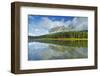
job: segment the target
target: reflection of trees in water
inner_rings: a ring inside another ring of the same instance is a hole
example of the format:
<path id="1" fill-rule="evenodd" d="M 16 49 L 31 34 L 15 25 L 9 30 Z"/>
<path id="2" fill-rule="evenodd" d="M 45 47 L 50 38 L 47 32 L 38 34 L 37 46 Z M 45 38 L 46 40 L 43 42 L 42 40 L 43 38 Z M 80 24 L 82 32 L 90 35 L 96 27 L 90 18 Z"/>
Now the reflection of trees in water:
<path id="1" fill-rule="evenodd" d="M 29 53 L 31 57 L 32 55 L 31 59 L 33 56 L 33 60 L 47 60 L 62 59 L 74 59 L 83 58 L 87 58 L 88 57 L 88 53 L 87 42 L 86 40 L 82 41 L 84 40 L 80 41 L 79 40 L 77 41 L 59 41 L 57 40 L 55 41 L 53 40 L 54 41 L 50 40 L 46 41 L 48 40 L 44 41 L 44 40 L 41 41 L 40 39 L 39 41 L 32 42 L 33 44 L 28 46 L 30 46 L 29 49 L 30 47 Z M 39 58 L 34 58 L 37 57 Z"/>
<path id="2" fill-rule="evenodd" d="M 68 46 L 81 47 L 87 47 L 88 45 L 88 41 L 86 40 L 71 40 L 67 41 L 63 40 L 37 40 L 34 42 L 38 42 L 51 44 L 61 45 Z"/>

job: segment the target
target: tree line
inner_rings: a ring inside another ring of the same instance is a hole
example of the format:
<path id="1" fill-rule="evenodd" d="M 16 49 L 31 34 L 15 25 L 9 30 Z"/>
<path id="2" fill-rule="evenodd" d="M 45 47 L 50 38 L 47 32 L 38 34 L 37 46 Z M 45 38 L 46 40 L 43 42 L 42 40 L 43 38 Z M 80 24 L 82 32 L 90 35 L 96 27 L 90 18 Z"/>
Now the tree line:
<path id="1" fill-rule="evenodd" d="M 69 32 L 61 32 L 48 34 L 40 36 L 29 36 L 29 37 L 34 39 L 39 38 L 88 38 L 88 32 L 86 31 L 71 31 Z"/>

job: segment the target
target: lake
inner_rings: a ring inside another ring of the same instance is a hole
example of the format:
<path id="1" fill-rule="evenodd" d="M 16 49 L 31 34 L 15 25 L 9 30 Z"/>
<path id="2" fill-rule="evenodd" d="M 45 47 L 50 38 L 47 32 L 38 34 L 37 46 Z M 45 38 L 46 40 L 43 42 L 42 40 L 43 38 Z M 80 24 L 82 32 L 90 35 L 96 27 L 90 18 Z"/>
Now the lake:
<path id="1" fill-rule="evenodd" d="M 58 40 L 60 41 L 56 40 L 51 41 L 53 40 L 44 40 L 46 41 L 42 40 L 34 40 L 36 41 L 32 41 L 28 42 L 28 59 L 29 61 L 36 60 L 49 60 L 64 59 L 72 59 L 87 58 L 88 56 L 88 49 L 87 42 L 89 41 L 85 40 L 71 41 L 62 41 Z"/>

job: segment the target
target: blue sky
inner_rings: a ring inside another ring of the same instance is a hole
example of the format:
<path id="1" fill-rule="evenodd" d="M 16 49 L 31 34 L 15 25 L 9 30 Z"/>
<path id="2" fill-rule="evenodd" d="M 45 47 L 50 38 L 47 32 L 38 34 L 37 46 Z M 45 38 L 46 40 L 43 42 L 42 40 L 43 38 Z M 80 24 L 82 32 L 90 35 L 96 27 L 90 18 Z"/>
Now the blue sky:
<path id="1" fill-rule="evenodd" d="M 71 25 L 74 24 L 72 25 L 77 26 L 78 23 L 78 26 L 80 21 L 81 25 L 83 23 L 87 24 L 87 22 L 86 17 L 85 19 L 81 17 L 79 18 L 80 17 L 66 16 L 50 16 L 36 15 L 28 15 L 28 34 L 33 36 L 37 36 L 41 35 L 48 34 L 50 29 L 58 26 L 63 26 L 68 27 L 71 23 Z"/>

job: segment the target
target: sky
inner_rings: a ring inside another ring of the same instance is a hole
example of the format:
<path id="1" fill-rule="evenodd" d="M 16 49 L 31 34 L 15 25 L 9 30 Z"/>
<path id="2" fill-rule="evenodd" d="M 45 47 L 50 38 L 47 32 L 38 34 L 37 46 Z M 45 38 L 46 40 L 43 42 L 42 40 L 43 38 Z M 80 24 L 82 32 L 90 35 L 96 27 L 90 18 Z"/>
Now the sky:
<path id="1" fill-rule="evenodd" d="M 46 34 L 48 34 L 50 29 L 55 28 L 53 27 L 64 26 L 67 28 L 71 27 L 70 26 L 70 25 L 74 27 L 75 30 L 86 30 L 88 26 L 88 18 L 86 17 L 81 17 L 67 16 L 52 16 L 38 15 L 28 15 L 28 34 L 32 36 L 38 36 Z"/>

